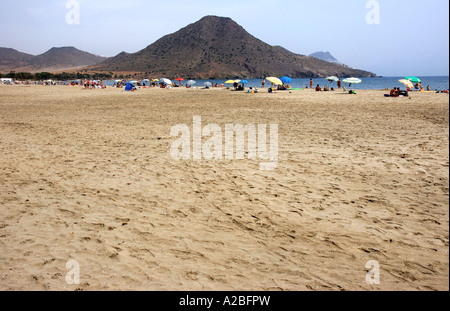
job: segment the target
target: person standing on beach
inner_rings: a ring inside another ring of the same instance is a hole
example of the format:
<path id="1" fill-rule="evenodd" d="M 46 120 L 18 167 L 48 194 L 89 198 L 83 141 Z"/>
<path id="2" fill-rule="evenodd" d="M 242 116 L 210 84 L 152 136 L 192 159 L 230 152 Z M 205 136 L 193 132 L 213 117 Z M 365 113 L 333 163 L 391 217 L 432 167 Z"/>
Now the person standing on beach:
<path id="1" fill-rule="evenodd" d="M 310 79 L 310 87 L 312 90 L 313 86 L 313 79 Z"/>
<path id="2" fill-rule="evenodd" d="M 266 87 L 265 86 L 265 79 L 263 79 L 262 82 L 262 88 Z"/>
<path id="3" fill-rule="evenodd" d="M 341 87 L 341 80 L 338 80 L 337 83 L 338 89 L 342 88 Z"/>

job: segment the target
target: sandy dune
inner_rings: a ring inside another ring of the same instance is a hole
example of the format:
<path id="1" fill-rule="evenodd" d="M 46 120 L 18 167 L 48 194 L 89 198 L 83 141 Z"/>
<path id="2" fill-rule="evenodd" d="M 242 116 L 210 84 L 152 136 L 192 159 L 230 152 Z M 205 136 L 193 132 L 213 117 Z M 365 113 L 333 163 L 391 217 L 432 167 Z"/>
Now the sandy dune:
<path id="1" fill-rule="evenodd" d="M 85 90 L 79 87 L 0 86 L 0 290 L 376 290 L 449 290 L 449 97 L 445 94 L 413 94 L 412 98 L 383 98 L 384 91 L 361 91 L 356 95 L 302 91 L 248 94 L 220 90 L 146 89 L 129 94 L 117 89 Z M 170 155 L 172 126 L 180 123 L 191 125 L 194 116 L 201 116 L 204 124 L 279 124 L 279 165 L 275 171 L 259 171 L 260 160 L 173 160 Z M 380 285 L 367 285 L 366 262 L 378 260 L 381 270 Z M 66 262 L 76 260 L 80 265 L 80 285 L 66 284 Z"/>

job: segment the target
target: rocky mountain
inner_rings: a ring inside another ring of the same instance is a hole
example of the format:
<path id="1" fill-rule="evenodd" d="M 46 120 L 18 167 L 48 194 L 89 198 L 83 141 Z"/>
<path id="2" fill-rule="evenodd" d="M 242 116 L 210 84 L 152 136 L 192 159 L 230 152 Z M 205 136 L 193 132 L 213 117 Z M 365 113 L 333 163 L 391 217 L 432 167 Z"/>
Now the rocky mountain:
<path id="1" fill-rule="evenodd" d="M 73 47 L 61 47 L 59 48 L 53 48 L 43 54 L 35 56 L 19 52 L 15 50 L 6 48 L 0 48 L 0 72 L 8 72 L 12 70 L 17 71 L 35 72 L 44 71 L 55 71 L 69 69 L 80 68 L 97 64 L 107 59 L 87 52 L 81 51 Z"/>
<path id="2" fill-rule="evenodd" d="M 332 56 L 330 52 L 326 52 L 320 51 L 322 52 L 317 52 L 310 55 L 308 56 L 312 57 L 325 61 L 335 63 L 342 64 L 342 63 L 338 61 L 335 57 Z"/>
<path id="3" fill-rule="evenodd" d="M 178 77 L 202 79 L 217 78 L 259 78 L 267 76 L 282 76 L 287 75 L 294 78 L 313 77 L 322 77 L 333 75 L 343 77 L 348 76 L 371 77 L 376 75 L 366 71 L 353 69 L 314 58 L 293 53 L 281 47 L 269 45 L 249 34 L 245 29 L 229 18 L 213 16 L 206 16 L 199 21 L 183 28 L 177 32 L 163 37 L 146 48 L 136 53 L 128 54 L 124 52 L 101 63 L 90 67 L 90 71 L 103 72 L 139 72 L 146 76 L 157 77 Z"/>
<path id="4" fill-rule="evenodd" d="M 25 66 L 31 62 L 34 56 L 29 54 L 26 54 L 10 48 L 1 48 L 0 46 L 0 71 L 8 70 L 13 68 Z"/>

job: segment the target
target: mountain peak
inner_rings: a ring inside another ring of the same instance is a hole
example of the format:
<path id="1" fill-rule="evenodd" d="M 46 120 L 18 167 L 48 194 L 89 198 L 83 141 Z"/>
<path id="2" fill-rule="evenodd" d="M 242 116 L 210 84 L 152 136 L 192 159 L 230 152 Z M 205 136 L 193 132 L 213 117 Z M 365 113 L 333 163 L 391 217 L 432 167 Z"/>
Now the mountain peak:
<path id="1" fill-rule="evenodd" d="M 198 22 L 207 21 L 233 21 L 232 19 L 228 17 L 224 17 L 213 15 L 207 15 L 200 19 Z"/>
<path id="2" fill-rule="evenodd" d="M 267 44 L 248 33 L 245 29 L 230 18 L 209 15 L 204 17 L 198 21 L 187 26 L 172 34 L 166 35 L 151 45 L 136 53 L 126 55 L 122 53 L 90 68 L 94 71 L 118 72 L 133 72 L 140 73 L 144 76 L 158 77 L 167 76 L 171 77 L 180 76 L 187 78 L 205 79 L 214 78 L 258 78 L 271 75 L 278 76 L 288 75 L 294 78 L 335 75 L 342 76 L 374 76 L 374 74 L 359 70 L 354 70 L 335 64 L 293 53 L 285 49 Z"/>

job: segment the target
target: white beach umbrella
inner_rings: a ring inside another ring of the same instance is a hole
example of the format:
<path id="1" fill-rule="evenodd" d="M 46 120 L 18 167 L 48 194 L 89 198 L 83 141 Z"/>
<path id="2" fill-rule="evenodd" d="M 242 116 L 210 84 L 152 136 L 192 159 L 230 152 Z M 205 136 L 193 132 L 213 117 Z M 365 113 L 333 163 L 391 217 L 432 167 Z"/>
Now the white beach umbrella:
<path id="1" fill-rule="evenodd" d="M 353 78 L 348 78 L 342 81 L 345 83 L 349 83 L 349 87 L 351 87 L 352 84 L 357 84 L 362 83 L 362 80 L 358 78 L 355 78 L 351 77 Z"/>
<path id="2" fill-rule="evenodd" d="M 168 85 L 172 85 L 172 81 L 168 79 L 164 78 L 161 78 L 159 81 L 160 83 Z"/>
<path id="3" fill-rule="evenodd" d="M 353 84 L 357 84 L 362 83 L 362 80 L 358 78 L 355 78 L 351 77 L 353 78 L 348 78 L 342 81 L 345 83 Z"/>
<path id="4" fill-rule="evenodd" d="M 326 80 L 331 81 L 335 81 L 335 82 L 339 81 L 339 78 L 335 76 L 329 76 L 331 77 L 327 77 Z"/>

